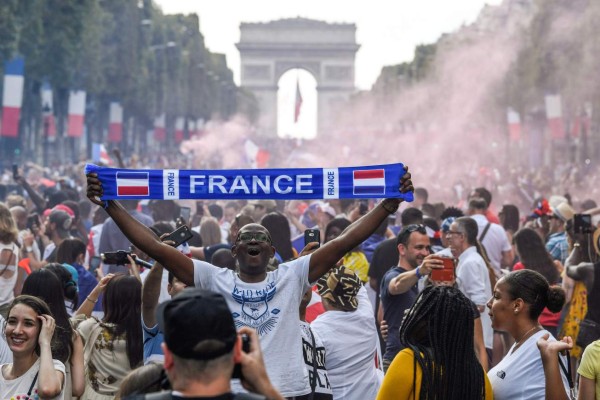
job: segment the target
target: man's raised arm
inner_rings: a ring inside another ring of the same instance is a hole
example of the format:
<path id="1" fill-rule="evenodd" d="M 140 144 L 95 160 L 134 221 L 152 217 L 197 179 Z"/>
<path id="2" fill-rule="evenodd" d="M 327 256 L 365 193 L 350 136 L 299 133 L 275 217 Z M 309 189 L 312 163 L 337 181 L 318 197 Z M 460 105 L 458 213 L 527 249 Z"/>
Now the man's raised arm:
<path id="1" fill-rule="evenodd" d="M 118 201 L 110 200 L 107 207 L 105 208 L 107 212 L 124 234 L 135 246 L 143 251 L 155 260 L 165 266 L 181 281 L 187 285 L 194 286 L 193 261 L 174 248 L 161 242 L 159 238 L 147 227 L 134 218 L 120 205 Z M 102 195 L 102 185 L 95 172 L 87 175 L 87 197 L 94 203 L 104 207 L 104 203 L 100 198 Z"/>
<path id="2" fill-rule="evenodd" d="M 369 237 L 386 218 L 397 210 L 399 205 L 404 199 L 389 198 L 384 200 L 368 213 L 345 229 L 340 236 L 328 242 L 312 254 L 309 269 L 309 281 L 314 282 L 322 276 L 332 267 L 348 252 L 353 249 Z M 401 178 L 399 189 L 401 193 L 406 193 L 414 190 L 408 168 L 405 168 L 405 175 Z"/>

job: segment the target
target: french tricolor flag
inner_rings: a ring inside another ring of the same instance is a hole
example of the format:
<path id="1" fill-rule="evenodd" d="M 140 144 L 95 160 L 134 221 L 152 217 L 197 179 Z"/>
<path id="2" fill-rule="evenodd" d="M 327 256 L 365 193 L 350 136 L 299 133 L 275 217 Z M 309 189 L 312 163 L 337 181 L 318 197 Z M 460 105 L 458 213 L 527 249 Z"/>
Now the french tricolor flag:
<path id="1" fill-rule="evenodd" d="M 24 75 L 24 59 L 19 57 L 5 63 L 4 69 L 5 71 L 4 79 L 3 102 L 2 122 L 0 136 L 17 138 L 18 136 L 20 113 L 23 97 Z"/>
<path id="2" fill-rule="evenodd" d="M 553 139 L 563 139 L 565 136 L 565 132 L 562 115 L 562 110 L 561 95 L 546 95 L 545 98 L 546 113 L 547 117 L 549 130 Z"/>
<path id="3" fill-rule="evenodd" d="M 86 98 L 86 91 L 70 91 L 68 106 L 68 122 L 67 135 L 70 137 L 81 137 L 83 133 Z"/>
<path id="4" fill-rule="evenodd" d="M 385 173 L 384 169 L 375 169 L 373 170 L 357 170 L 353 171 L 353 193 L 356 195 L 385 195 Z"/>
<path id="5" fill-rule="evenodd" d="M 508 108 L 507 113 L 507 119 L 509 127 L 509 137 L 511 141 L 516 142 L 520 140 L 521 134 L 521 123 L 520 114 L 511 108 Z"/>
<path id="6" fill-rule="evenodd" d="M 165 121 L 166 118 L 164 113 L 159 116 L 155 117 L 154 124 L 154 139 L 158 141 L 163 141 L 166 139 L 166 135 L 165 126 L 166 126 Z"/>
<path id="7" fill-rule="evenodd" d="M 184 137 L 185 119 L 182 117 L 177 117 L 175 123 L 175 134 L 174 138 L 176 143 L 179 143 L 183 141 Z"/>
<path id="8" fill-rule="evenodd" d="M 120 171 L 116 173 L 117 191 L 117 195 L 122 196 L 149 196 L 149 172 L 122 172 Z"/>
<path id="9" fill-rule="evenodd" d="M 119 102 L 111 102 L 109 110 L 109 125 L 108 140 L 111 142 L 122 142 L 123 117 L 123 108 Z"/>
<path id="10" fill-rule="evenodd" d="M 41 87 L 42 109 L 43 116 L 44 122 L 44 134 L 48 136 L 49 141 L 54 141 L 56 134 L 56 126 L 54 117 L 53 98 L 53 93 L 51 85 L 47 82 L 44 82 Z"/>

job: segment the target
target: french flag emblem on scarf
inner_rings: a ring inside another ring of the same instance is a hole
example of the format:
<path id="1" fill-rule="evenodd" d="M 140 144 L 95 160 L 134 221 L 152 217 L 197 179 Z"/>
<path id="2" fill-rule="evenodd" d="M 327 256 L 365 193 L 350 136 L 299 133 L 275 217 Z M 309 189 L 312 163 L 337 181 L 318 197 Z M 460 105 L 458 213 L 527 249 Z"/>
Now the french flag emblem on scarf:
<path id="1" fill-rule="evenodd" d="M 119 196 L 149 196 L 149 172 L 117 172 L 116 178 L 117 184 L 117 192 Z"/>
<path id="2" fill-rule="evenodd" d="M 375 169 L 373 170 L 357 170 L 353 171 L 353 193 L 356 195 L 383 195 L 385 192 L 385 169 Z"/>

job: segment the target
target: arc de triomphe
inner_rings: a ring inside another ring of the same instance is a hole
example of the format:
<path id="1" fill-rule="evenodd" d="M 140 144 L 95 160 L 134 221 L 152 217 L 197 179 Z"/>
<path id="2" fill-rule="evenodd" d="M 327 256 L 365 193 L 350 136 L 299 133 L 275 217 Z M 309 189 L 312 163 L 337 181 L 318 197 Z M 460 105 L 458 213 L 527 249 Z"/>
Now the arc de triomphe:
<path id="1" fill-rule="evenodd" d="M 263 23 L 240 23 L 240 42 L 235 45 L 240 52 L 241 64 L 241 86 L 253 92 L 258 99 L 261 113 L 258 123 L 258 135 L 275 137 L 277 133 L 277 102 L 278 82 L 282 75 L 290 69 L 299 68 L 306 70 L 313 75 L 317 83 L 317 92 L 318 114 L 317 129 L 318 135 L 326 134 L 333 124 L 332 118 L 333 112 L 337 105 L 346 101 L 351 94 L 355 92 L 355 56 L 360 46 L 356 42 L 356 24 L 334 24 L 302 18 L 292 18 Z"/>

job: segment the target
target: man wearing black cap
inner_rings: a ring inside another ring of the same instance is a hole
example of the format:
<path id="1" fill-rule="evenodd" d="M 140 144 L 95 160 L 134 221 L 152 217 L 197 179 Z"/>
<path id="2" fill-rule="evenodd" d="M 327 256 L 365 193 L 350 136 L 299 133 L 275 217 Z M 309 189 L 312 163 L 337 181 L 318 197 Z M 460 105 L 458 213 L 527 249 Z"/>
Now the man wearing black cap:
<path id="1" fill-rule="evenodd" d="M 140 249 L 173 272 L 178 279 L 189 286 L 193 285 L 221 293 L 227 301 L 237 328 L 248 327 L 254 328 L 260 337 L 269 376 L 275 387 L 286 397 L 300 396 L 311 392 L 300 344 L 301 336 L 298 326 L 298 309 L 304 293 L 341 258 L 367 238 L 390 214 L 396 211 L 402 199 L 385 199 L 370 212 L 351 225 L 337 238 L 326 243 L 310 255 L 293 261 L 280 264 L 277 270 L 267 272 L 268 261 L 276 253 L 268 230 L 259 224 L 248 224 L 241 228 L 232 247 L 232 253 L 239 267 L 239 272 L 223 269 L 202 261 L 190 259 L 172 247 L 162 243 L 151 231 L 131 217 L 118 201 L 108 201 L 106 210 L 126 236 Z M 87 197 L 97 204 L 105 204 L 98 198 L 103 195 L 102 186 L 96 174 L 88 174 Z M 414 189 L 407 171 L 400 181 L 400 190 L 403 194 Z"/>
<path id="2" fill-rule="evenodd" d="M 242 351 L 242 341 L 236 329 L 232 315 L 223 296 L 217 293 L 198 288 L 187 288 L 171 300 L 163 303 L 158 307 L 156 315 L 159 326 L 164 333 L 163 349 L 165 357 L 164 366 L 173 390 L 172 399 L 194 398 L 227 400 L 250 397 L 232 394 L 230 383 L 235 363 L 241 363 L 244 387 L 251 392 L 260 394 L 270 399 L 282 399 L 281 395 L 274 388 L 269 381 L 263 362 L 260 346 L 256 332 L 247 327 L 240 329 L 240 334 L 248 334 L 250 341 L 250 351 L 246 353 Z"/>

